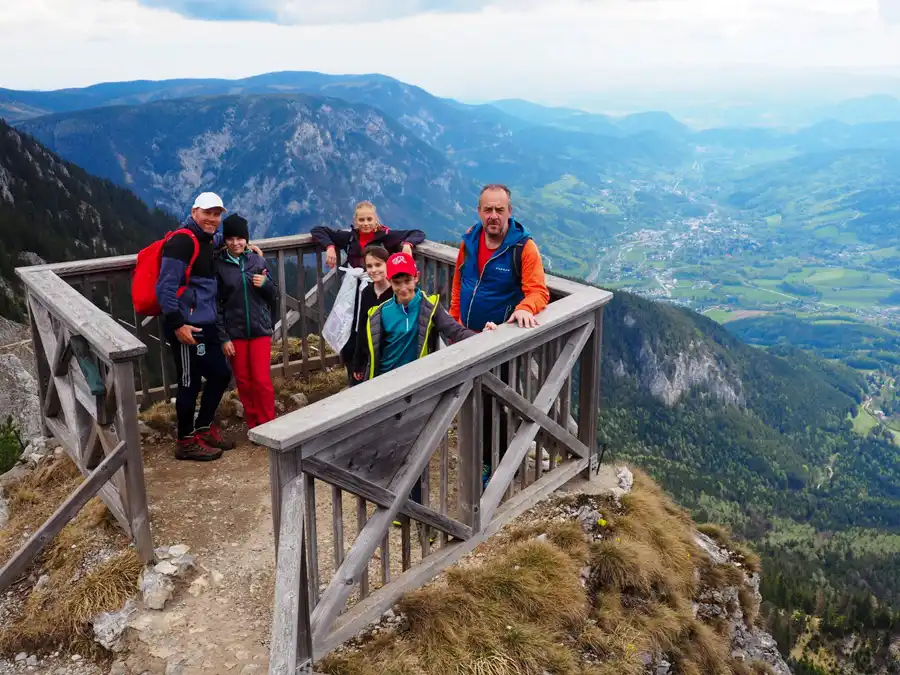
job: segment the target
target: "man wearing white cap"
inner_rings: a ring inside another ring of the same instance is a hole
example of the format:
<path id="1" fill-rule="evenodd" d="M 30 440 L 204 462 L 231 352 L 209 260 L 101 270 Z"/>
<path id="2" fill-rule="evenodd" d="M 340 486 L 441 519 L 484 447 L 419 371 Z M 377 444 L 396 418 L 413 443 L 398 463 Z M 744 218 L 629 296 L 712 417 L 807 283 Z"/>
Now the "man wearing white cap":
<path id="1" fill-rule="evenodd" d="M 205 191 L 196 198 L 189 217 L 163 247 L 161 267 L 156 288 L 158 300 L 164 316 L 166 340 L 172 347 L 178 379 L 176 406 L 178 439 L 175 454 L 176 459 L 203 461 L 219 459 L 223 451 L 234 447 L 233 443 L 222 438 L 213 421 L 218 406 L 231 381 L 231 371 L 221 347 L 216 328 L 217 284 L 213 262 L 214 240 L 225 209 L 220 196 Z M 195 409 L 203 378 L 206 382 L 196 417 Z"/>

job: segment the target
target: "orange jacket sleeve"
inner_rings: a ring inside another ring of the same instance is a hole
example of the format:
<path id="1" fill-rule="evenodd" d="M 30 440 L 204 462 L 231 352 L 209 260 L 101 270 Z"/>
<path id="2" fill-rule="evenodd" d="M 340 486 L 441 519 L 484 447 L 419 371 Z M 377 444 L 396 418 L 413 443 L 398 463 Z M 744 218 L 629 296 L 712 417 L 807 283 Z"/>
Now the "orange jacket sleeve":
<path id="1" fill-rule="evenodd" d="M 464 261 L 465 254 L 464 251 L 464 244 L 461 243 L 460 246 L 452 282 L 450 308 L 449 313 L 456 321 L 460 322 L 460 292 L 461 288 L 460 279 L 460 269 Z"/>
<path id="2" fill-rule="evenodd" d="M 545 275 L 539 250 L 533 240 L 529 240 L 522 249 L 522 290 L 525 297 L 517 306 L 516 310 L 526 310 L 535 315 L 544 310 L 549 302 L 549 292 L 546 285 Z"/>

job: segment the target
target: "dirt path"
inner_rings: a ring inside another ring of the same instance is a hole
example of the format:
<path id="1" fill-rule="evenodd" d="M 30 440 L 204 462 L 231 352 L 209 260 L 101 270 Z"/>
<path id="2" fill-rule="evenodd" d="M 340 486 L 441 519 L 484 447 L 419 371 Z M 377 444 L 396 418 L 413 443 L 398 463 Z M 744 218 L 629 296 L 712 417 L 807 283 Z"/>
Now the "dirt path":
<path id="1" fill-rule="evenodd" d="M 163 611 L 143 610 L 130 621 L 132 653 L 127 668 L 112 672 L 145 672 L 133 668 L 149 655 L 157 668 L 168 675 L 202 673 L 243 673 L 264 672 L 267 662 L 267 647 L 274 582 L 274 547 L 272 535 L 267 456 L 264 450 L 245 443 L 213 463 L 176 462 L 165 447 L 147 449 L 145 467 L 152 526 L 157 546 L 186 544 L 197 558 L 197 569 L 176 592 Z M 201 575 L 209 584 L 190 589 L 186 583 Z M 203 590 L 196 596 L 190 591 Z"/>
<path id="2" fill-rule="evenodd" d="M 188 574 L 163 611 L 141 610 L 129 620 L 129 657 L 113 666 L 112 674 L 144 673 L 152 663 L 150 671 L 172 675 L 192 675 L 196 673 L 254 673 L 266 670 L 274 588 L 275 559 L 267 455 L 265 450 L 245 442 L 213 463 L 177 462 L 166 445 L 145 448 L 145 469 L 152 530 L 158 548 L 185 543 L 196 558 L 197 570 Z M 323 590 L 334 571 L 335 554 L 332 527 L 334 492 L 330 486 L 317 482 L 316 496 L 319 586 Z M 348 550 L 357 534 L 357 497 L 343 492 L 344 551 Z M 402 529 L 393 527 L 388 548 L 391 577 L 402 573 Z M 374 591 L 384 583 L 381 549 L 370 564 L 370 589 Z M 440 459 L 437 452 L 431 464 L 431 503 L 438 504 Z M 411 564 L 417 563 L 423 554 L 412 527 Z M 455 457 L 451 456 L 451 485 L 455 484 Z M 450 496 L 451 510 L 455 501 L 454 489 Z M 203 580 L 190 588 L 198 576 Z"/>

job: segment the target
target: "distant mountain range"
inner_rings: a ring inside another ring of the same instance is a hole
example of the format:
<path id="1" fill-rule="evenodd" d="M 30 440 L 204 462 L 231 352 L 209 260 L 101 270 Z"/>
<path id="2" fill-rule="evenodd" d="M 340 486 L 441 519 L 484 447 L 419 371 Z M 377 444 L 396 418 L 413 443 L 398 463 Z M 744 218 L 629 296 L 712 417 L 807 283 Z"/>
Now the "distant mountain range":
<path id="1" fill-rule="evenodd" d="M 815 155 L 876 150 L 890 152 L 900 148 L 900 121 L 889 121 L 896 99 L 886 96 L 850 101 L 827 111 L 833 119 L 795 131 L 766 128 L 692 129 L 662 110 L 615 117 L 509 99 L 471 106 L 382 75 L 335 76 L 309 72 L 278 72 L 237 80 L 206 79 L 104 83 L 85 88 L 43 92 L 0 90 L 0 113 L 55 151 L 98 175 L 133 190 L 148 203 L 181 217 L 195 191 L 218 189 L 232 206 L 250 216 L 255 236 L 305 232 L 314 224 L 346 225 L 355 200 L 376 200 L 388 225 L 424 228 L 433 239 L 456 239 L 475 219 L 477 188 L 487 182 L 503 182 L 513 188 L 517 213 L 539 239 L 551 270 L 588 276 L 594 262 L 592 253 L 623 233 L 664 227 L 669 222 L 716 213 L 720 217 L 763 219 L 781 211 L 779 199 L 798 200 L 811 189 L 803 166 L 823 164 Z M 856 162 L 854 171 L 842 171 L 840 187 L 848 197 L 872 189 L 872 170 L 888 185 L 893 185 L 900 169 L 893 163 Z M 779 176 L 781 190 L 767 190 L 760 180 L 771 171 Z M 854 197 L 853 202 L 864 216 L 872 204 Z M 789 194 L 803 184 L 804 193 Z"/>

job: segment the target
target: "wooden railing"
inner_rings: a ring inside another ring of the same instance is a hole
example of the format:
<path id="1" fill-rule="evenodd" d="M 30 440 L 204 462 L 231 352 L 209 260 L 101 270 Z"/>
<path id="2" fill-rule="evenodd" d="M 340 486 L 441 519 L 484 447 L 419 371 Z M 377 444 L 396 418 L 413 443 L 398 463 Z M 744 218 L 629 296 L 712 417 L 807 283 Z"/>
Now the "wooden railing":
<path id="1" fill-rule="evenodd" d="M 338 280 L 337 270 L 324 270 L 323 254 L 309 234 L 256 241 L 269 262 L 273 275 L 282 290 L 280 312 L 272 345 L 280 345 L 290 337 L 299 343 L 299 354 L 292 355 L 291 349 L 281 349 L 280 361 L 272 365 L 273 374 L 290 375 L 323 369 L 339 362 L 339 356 L 325 353 L 321 330 L 330 307 Z M 130 283 L 136 260 L 136 255 L 123 256 L 58 263 L 22 268 L 21 272 L 31 274 L 50 272 L 69 283 L 85 297 L 147 346 L 146 355 L 140 359 L 136 372 L 138 387 L 137 397 L 142 408 L 174 396 L 177 386 L 172 358 L 164 339 L 162 318 L 137 317 L 131 304 Z"/>
<path id="2" fill-rule="evenodd" d="M 0 590 L 5 589 L 23 573 L 43 549 L 94 496 L 99 495 L 120 524 L 133 538 L 138 556 L 146 562 L 153 558 L 153 543 L 150 531 L 143 471 L 134 369 L 147 350 L 145 345 L 50 270 L 25 269 L 17 271 L 26 288 L 34 354 L 37 367 L 42 418 L 45 431 L 54 436 L 86 479 L 5 564 L 0 572 Z"/>
<path id="3" fill-rule="evenodd" d="M 288 673 L 309 666 L 378 617 L 405 592 L 421 586 L 553 490 L 589 467 L 595 450 L 603 308 L 612 294 L 549 276 L 552 303 L 539 317 L 541 326 L 528 330 L 507 326 L 469 340 L 254 429 L 250 438 L 269 447 L 274 529 L 277 545 L 276 595 L 270 673 Z M 130 281 L 135 255 L 30 267 L 17 270 L 26 288 L 45 428 L 57 438 L 87 479 L 0 571 L 0 590 L 11 583 L 91 497 L 98 494 L 134 540 L 141 560 L 152 560 L 153 544 L 148 521 L 137 410 L 174 395 L 175 379 L 160 322 L 135 316 L 130 303 Z M 321 333 L 340 275 L 322 267 L 323 254 L 307 234 L 259 241 L 283 292 L 275 343 L 294 342 L 300 353 L 284 348 L 272 372 L 300 375 L 338 363 L 337 355 L 326 353 Z M 424 289 L 448 303 L 457 249 L 427 242 L 416 248 Z M 491 426 L 488 454 L 493 471 L 482 493 L 483 428 L 486 419 Z M 408 498 L 416 483 L 422 487 L 419 502 Z M 330 500 L 330 517 L 323 521 L 321 507 Z M 413 547 L 412 524 L 420 536 Z"/>
<path id="4" fill-rule="evenodd" d="M 137 256 L 133 255 L 26 267 L 16 270 L 26 290 L 44 431 L 57 439 L 86 480 L 0 569 L 0 591 L 20 577 L 48 543 L 97 494 L 133 540 L 139 557 L 146 562 L 153 559 L 154 551 L 149 523 L 137 411 L 175 395 L 174 363 L 164 339 L 161 319 L 135 316 L 131 303 L 130 282 Z M 321 331 L 338 278 L 336 272 L 323 269 L 321 253 L 309 234 L 259 241 L 282 290 L 280 312 L 274 344 L 284 344 L 292 337 L 299 346 L 299 355 L 284 347 L 277 363 L 272 364 L 272 373 L 291 375 L 322 369 L 339 362 L 339 356 L 325 352 Z"/>
<path id="5" fill-rule="evenodd" d="M 421 586 L 558 487 L 589 468 L 595 456 L 603 307 L 612 297 L 609 292 L 550 277 L 551 301 L 534 330 L 507 326 L 440 350 L 432 355 L 252 430 L 251 439 L 268 446 L 277 559 L 275 602 L 269 673 L 309 672 L 313 663 L 381 616 L 403 594 Z M 457 249 L 427 242 L 416 249 L 424 290 L 448 296 Z M 324 500 L 315 490 L 320 481 L 330 488 L 331 516 L 324 532 L 320 507 Z M 400 545 L 400 575 L 392 576 L 391 548 Z M 482 492 L 483 457 L 489 456 L 493 470 Z M 417 524 L 419 554 L 412 549 L 411 523 Z M 490 446 L 485 454 L 483 423 L 490 422 Z M 320 545 L 324 540 L 333 542 L 333 562 Z M 345 517 L 345 491 L 355 512 Z M 414 502 L 409 493 L 419 483 L 421 499 Z M 348 530 L 356 528 L 356 535 L 347 547 Z"/>

